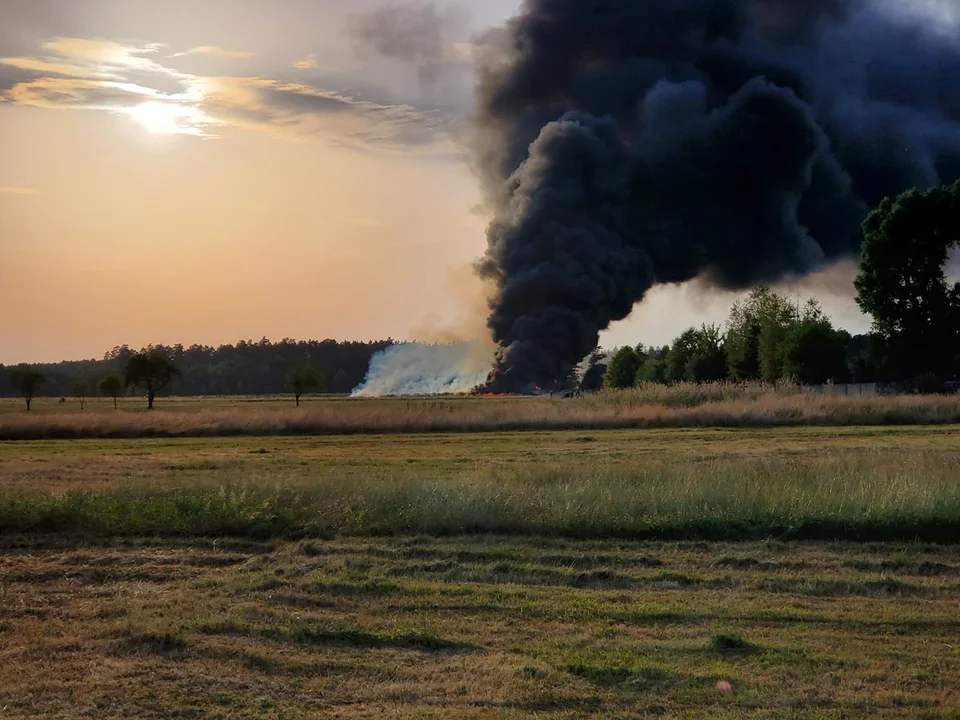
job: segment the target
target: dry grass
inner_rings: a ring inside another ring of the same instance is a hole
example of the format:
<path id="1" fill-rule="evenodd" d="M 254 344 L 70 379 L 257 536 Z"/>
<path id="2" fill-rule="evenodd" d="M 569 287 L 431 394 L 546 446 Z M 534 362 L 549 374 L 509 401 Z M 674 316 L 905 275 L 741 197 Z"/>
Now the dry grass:
<path id="1" fill-rule="evenodd" d="M 159 402 L 159 412 L 105 412 L 102 403 L 85 412 L 9 412 L 0 412 L 0 440 L 268 435 L 323 435 L 440 432 L 483 432 L 575 429 L 588 430 L 627 428 L 936 425 L 960 422 L 960 396 L 935 396 L 835 397 L 803 394 L 782 390 L 732 386 L 684 386 L 677 388 L 646 388 L 618 393 L 606 393 L 574 400 L 554 398 L 460 398 L 369 400 L 315 400 L 299 410 L 281 409 L 279 404 L 237 403 L 205 410 L 205 403 L 193 401 L 185 411 L 183 401 Z"/>
<path id="2" fill-rule="evenodd" d="M 955 719 L 960 702 L 960 628 L 955 609 L 960 583 L 959 549 L 918 545 L 598 543 L 509 537 L 319 541 L 276 544 L 152 541 L 79 545 L 64 537 L 0 539 L 0 707 L 5 718 L 442 718 L 779 718 L 796 720 Z M 717 689 L 718 681 L 730 682 L 732 693 Z"/>

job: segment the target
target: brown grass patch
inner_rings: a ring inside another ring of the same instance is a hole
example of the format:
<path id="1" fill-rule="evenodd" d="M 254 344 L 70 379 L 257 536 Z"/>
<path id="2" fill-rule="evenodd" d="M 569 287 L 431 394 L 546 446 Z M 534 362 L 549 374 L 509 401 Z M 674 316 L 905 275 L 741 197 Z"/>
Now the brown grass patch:
<path id="1" fill-rule="evenodd" d="M 832 426 L 871 425 L 936 425 L 960 422 L 960 396 L 830 396 L 732 386 L 681 387 L 602 394 L 573 400 L 554 398 L 470 398 L 390 400 L 343 400 L 315 401 L 298 410 L 251 403 L 220 409 L 179 411 L 175 401 L 155 412 L 72 412 L 0 412 L 0 440 L 106 438 L 316 435 L 408 433 L 454 433 L 545 430 L 593 430 L 638 428 Z"/>

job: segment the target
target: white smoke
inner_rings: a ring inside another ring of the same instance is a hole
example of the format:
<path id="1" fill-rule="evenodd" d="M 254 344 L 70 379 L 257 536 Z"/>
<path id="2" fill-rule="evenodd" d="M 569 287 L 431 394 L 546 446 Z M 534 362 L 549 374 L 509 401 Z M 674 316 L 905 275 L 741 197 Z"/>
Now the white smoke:
<path id="1" fill-rule="evenodd" d="M 493 350 L 490 343 L 479 341 L 432 345 L 417 343 L 398 344 L 376 354 L 371 360 L 368 373 L 364 383 L 353 392 L 354 397 L 410 396 L 467 393 L 486 381 L 494 365 Z"/>

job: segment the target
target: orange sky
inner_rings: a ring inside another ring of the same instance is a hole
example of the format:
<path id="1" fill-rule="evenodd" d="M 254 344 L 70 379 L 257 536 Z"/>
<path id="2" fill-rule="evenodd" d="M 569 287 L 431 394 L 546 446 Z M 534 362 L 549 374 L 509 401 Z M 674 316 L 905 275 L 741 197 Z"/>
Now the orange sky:
<path id="1" fill-rule="evenodd" d="M 219 0 L 152 3 L 117 0 L 37 0 L 5 6 L 0 45 L 0 364 L 97 357 L 116 344 L 233 342 L 242 338 L 408 338 L 423 326 L 457 322 L 471 293 L 465 266 L 483 251 L 485 219 L 474 210 L 480 196 L 463 156 L 473 82 L 467 43 L 476 31 L 502 21 L 516 8 L 517 0 L 497 0 L 473 7 L 448 31 L 439 86 L 426 89 L 418 82 L 416 68 L 361 52 L 344 35 L 349 16 L 376 8 L 374 0 Z M 665 343 L 687 324 L 723 320 L 732 297 L 706 297 L 691 288 L 660 288 L 603 342 Z M 865 324 L 848 299 L 827 305 L 847 327 L 862 330 Z"/>

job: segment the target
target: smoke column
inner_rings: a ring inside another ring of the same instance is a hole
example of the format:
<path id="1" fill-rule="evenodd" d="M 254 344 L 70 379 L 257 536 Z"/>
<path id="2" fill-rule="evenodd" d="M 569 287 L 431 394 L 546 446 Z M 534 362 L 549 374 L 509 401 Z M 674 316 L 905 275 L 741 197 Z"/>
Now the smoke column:
<path id="1" fill-rule="evenodd" d="M 488 249 L 477 272 L 496 286 L 488 324 L 500 351 L 490 388 L 513 391 L 561 380 L 596 346 L 599 332 L 625 316 L 655 283 L 681 283 L 699 277 L 723 289 L 743 289 L 760 282 L 805 275 L 827 264 L 856 256 L 864 214 L 884 197 L 915 186 L 926 187 L 960 178 L 960 53 L 956 32 L 938 31 L 931 20 L 910 15 L 908 1 L 833 0 L 526 0 L 519 15 L 502 29 L 477 42 L 500 47 L 479 68 L 476 163 L 494 217 L 488 229 Z"/>

